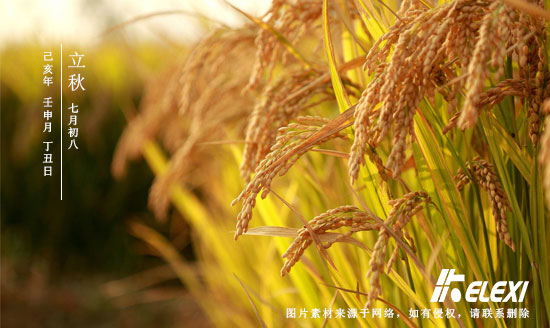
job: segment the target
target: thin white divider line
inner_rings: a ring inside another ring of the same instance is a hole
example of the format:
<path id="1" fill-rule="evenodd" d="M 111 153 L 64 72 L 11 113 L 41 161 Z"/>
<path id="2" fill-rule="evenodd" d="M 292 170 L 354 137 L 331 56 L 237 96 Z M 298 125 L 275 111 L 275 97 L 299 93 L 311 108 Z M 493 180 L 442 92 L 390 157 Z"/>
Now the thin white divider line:
<path id="1" fill-rule="evenodd" d="M 63 47 L 61 42 L 60 44 L 60 69 L 61 73 L 60 78 L 60 200 L 63 200 L 63 104 L 63 98 L 62 100 L 63 94 Z"/>

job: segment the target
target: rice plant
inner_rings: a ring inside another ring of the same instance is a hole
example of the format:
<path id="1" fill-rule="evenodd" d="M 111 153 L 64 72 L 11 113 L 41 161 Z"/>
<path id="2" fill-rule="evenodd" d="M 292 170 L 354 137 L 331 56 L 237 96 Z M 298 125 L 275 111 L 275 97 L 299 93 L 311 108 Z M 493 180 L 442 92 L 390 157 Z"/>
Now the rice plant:
<path id="1" fill-rule="evenodd" d="M 361 326 L 544 327 L 550 324 L 549 216 L 550 202 L 550 45 L 550 2 L 517 0 L 490 1 L 468 0 L 442 1 L 310 0 L 306 1 L 274 0 L 266 15 L 257 18 L 237 9 L 249 23 L 240 29 L 216 28 L 192 49 L 188 56 L 147 88 L 140 114 L 131 120 L 120 141 L 113 164 L 114 174 L 123 175 L 127 161 L 143 155 L 157 175 L 150 192 L 150 207 L 161 220 L 172 204 L 193 227 L 199 259 L 198 270 L 191 269 L 152 229 L 139 229 L 139 236 L 158 249 L 178 273 L 187 290 L 197 298 L 216 326 L 328 327 Z M 488 291 L 499 281 L 530 281 L 522 303 L 489 300 L 468 302 L 447 296 L 431 302 L 440 272 L 451 268 L 465 277 L 453 286 L 464 296 L 471 281 L 488 281 Z M 353 318 L 313 317 L 313 309 L 369 309 Z M 509 318 L 507 310 L 517 308 L 528 309 L 528 317 Z M 374 316 L 374 309 L 391 309 L 392 316 Z M 289 318 L 288 308 L 297 310 L 296 318 Z M 429 317 L 414 314 L 427 309 Z M 303 308 L 306 318 L 297 316 Z"/>

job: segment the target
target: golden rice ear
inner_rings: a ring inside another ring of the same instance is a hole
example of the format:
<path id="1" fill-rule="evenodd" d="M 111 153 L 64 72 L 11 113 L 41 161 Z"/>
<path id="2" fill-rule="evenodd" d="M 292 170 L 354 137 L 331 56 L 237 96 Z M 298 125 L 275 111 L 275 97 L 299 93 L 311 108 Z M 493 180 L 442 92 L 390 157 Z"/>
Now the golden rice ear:
<path id="1" fill-rule="evenodd" d="M 256 198 L 261 192 L 261 198 L 265 198 L 269 192 L 272 180 L 278 175 L 284 175 L 293 164 L 302 156 L 317 145 L 336 138 L 346 138 L 340 131 L 349 125 L 345 124 L 349 118 L 350 112 L 347 112 L 346 115 L 342 114 L 332 121 L 328 122 L 324 126 L 296 124 L 291 124 L 278 130 L 282 132 L 276 139 L 275 144 L 271 147 L 270 151 L 255 169 L 253 178 L 242 191 L 240 195 L 231 203 L 234 205 L 239 201 L 243 201 L 243 206 L 237 217 L 237 223 L 235 235 L 235 240 L 248 229 L 248 224 L 252 217 L 252 211 L 255 206 Z"/>
<path id="2" fill-rule="evenodd" d="M 378 230 L 380 225 L 375 223 L 371 215 L 360 210 L 356 206 L 346 205 L 329 210 L 317 216 L 308 222 L 315 234 L 323 235 L 330 230 L 335 230 L 344 227 L 352 228 L 348 232 L 326 242 L 322 247 L 329 248 L 333 243 L 344 240 L 355 232 L 362 231 Z M 303 227 L 297 231 L 297 236 L 293 242 L 282 256 L 286 260 L 281 271 L 281 275 L 284 276 L 289 273 L 291 269 L 300 259 L 304 252 L 313 242 L 312 238 L 307 228 Z"/>
<path id="3" fill-rule="evenodd" d="M 522 98 L 527 98 L 535 96 L 537 89 L 535 85 L 529 83 L 523 79 L 508 79 L 501 81 L 495 86 L 485 91 L 480 95 L 478 104 L 479 108 L 492 108 L 502 101 L 505 96 L 512 96 Z M 453 129 L 457 126 L 459 119 L 463 113 L 462 111 L 457 111 L 451 118 L 442 131 L 444 134 Z"/>
<path id="4" fill-rule="evenodd" d="M 493 165 L 480 158 L 476 158 L 465 165 L 468 170 L 468 174 L 462 169 L 459 170 L 454 178 L 457 183 L 458 190 L 462 190 L 465 184 L 471 181 L 469 176 L 472 176 L 477 184 L 488 193 L 496 226 L 496 230 L 501 240 L 515 252 L 516 247 L 508 230 L 508 224 L 506 214 L 511 208 L 508 198 L 494 170 Z"/>
<path id="5" fill-rule="evenodd" d="M 410 192 L 400 198 L 391 200 L 390 204 L 392 208 L 384 224 L 393 230 L 401 238 L 404 234 L 404 228 L 410 221 L 413 216 L 423 208 L 423 203 L 431 201 L 427 193 L 421 191 L 419 192 Z M 374 247 L 371 259 L 369 263 L 369 270 L 366 277 L 370 279 L 371 290 L 368 295 L 366 307 L 371 308 L 377 298 L 381 295 L 382 291 L 380 283 L 380 276 L 384 271 L 386 267 L 391 267 L 393 255 L 386 266 L 386 259 L 387 245 L 390 234 L 385 227 L 380 226 L 378 239 Z"/>
<path id="6" fill-rule="evenodd" d="M 256 36 L 255 43 L 257 51 L 253 70 L 248 83 L 243 90 L 244 93 L 257 88 L 263 76 L 266 75 L 268 83 L 276 64 L 280 62 L 285 63 L 287 62 L 289 51 L 285 50 L 289 44 L 293 44 L 300 40 L 306 31 L 310 33 L 314 30 L 315 23 L 322 14 L 322 0 L 291 1 L 283 0 L 273 2 L 268 12 L 263 16 L 268 18 L 259 24 L 261 28 Z M 280 42 L 283 37 L 286 42 Z"/>
<path id="7" fill-rule="evenodd" d="M 479 32 L 479 38 L 476 43 L 473 55 L 468 67 L 466 86 L 467 93 L 463 110 L 460 118 L 458 122 L 458 126 L 463 129 L 471 127 L 476 123 L 481 109 L 479 104 L 486 78 L 490 75 L 490 64 L 497 69 L 496 79 L 503 74 L 502 68 L 504 64 L 507 46 L 509 42 L 514 16 L 516 16 L 512 8 L 495 0 L 489 7 L 483 18 Z M 492 32 L 496 29 L 497 33 Z"/>
<path id="8" fill-rule="evenodd" d="M 275 83 L 268 85 L 262 94 L 258 96 L 259 100 L 256 104 L 252 113 L 249 117 L 245 140 L 245 145 L 241 167 L 241 176 L 246 182 L 250 181 L 250 177 L 256 167 L 266 156 L 275 142 L 279 129 L 287 124 L 294 118 L 307 108 L 310 101 L 315 95 L 325 95 L 322 102 L 333 98 L 326 95 L 331 85 L 329 76 L 311 69 L 298 69 L 281 75 Z"/>
<path id="9" fill-rule="evenodd" d="M 401 8 L 399 19 L 373 46 L 367 54 L 364 67 L 374 78 L 364 91 L 357 104 L 354 142 L 350 151 L 349 174 L 352 183 L 357 179 L 360 166 L 365 163 L 364 156 L 368 144 L 377 147 L 392 131 L 391 148 L 386 165 L 394 177 L 398 177 L 405 166 L 405 151 L 415 138 L 413 118 L 420 102 L 425 98 L 433 102 L 435 92 L 440 92 L 449 105 L 448 109 L 452 112 L 459 104 L 457 97 L 465 86 L 465 94 L 463 108 L 453 116 L 442 132 L 447 132 L 456 125 L 463 129 L 474 126 L 481 109 L 497 103 L 506 95 L 517 95 L 521 97 L 530 97 L 532 92 L 541 93 L 546 78 L 543 58 L 538 58 L 534 67 L 527 59 L 536 56 L 541 48 L 533 36 L 541 31 L 541 21 L 531 18 L 500 2 L 478 3 L 455 1 L 428 10 L 424 8 L 404 9 L 408 4 Z M 518 62 L 523 71 L 532 73 L 520 74 L 521 79 L 498 81 L 504 74 L 504 58 L 514 51 L 518 52 Z M 484 87 L 488 76 L 497 81 L 497 87 L 484 92 Z M 538 123 L 534 114 L 531 134 L 535 139 Z M 534 86 L 527 80 L 527 76 L 533 76 L 540 87 Z M 369 119 L 372 112 L 377 112 L 376 119 Z"/>
<path id="10" fill-rule="evenodd" d="M 414 129 L 413 118 L 419 104 L 423 97 L 434 93 L 435 89 L 433 82 L 435 74 L 444 83 L 445 75 L 441 75 L 441 67 L 447 62 L 455 59 L 449 57 L 452 48 L 447 45 L 457 37 L 456 32 L 457 27 L 464 28 L 463 19 L 475 19 L 475 11 L 461 3 L 454 2 L 439 6 L 431 10 L 419 9 L 408 4 L 400 10 L 400 17 L 387 33 L 376 42 L 366 56 L 365 67 L 370 75 L 374 72 L 374 78 L 363 93 L 357 104 L 354 143 L 351 149 L 349 164 L 349 173 L 352 183 L 357 179 L 360 166 L 364 163 L 364 156 L 367 144 L 377 147 L 393 129 L 394 130 L 391 151 L 386 165 L 394 177 L 399 176 L 405 165 L 405 151 L 408 145 L 414 138 Z M 377 120 L 370 119 L 372 112 L 377 112 Z M 388 63 L 386 61 L 393 46 L 394 50 Z M 454 66 L 450 65 L 445 68 L 451 71 Z"/>

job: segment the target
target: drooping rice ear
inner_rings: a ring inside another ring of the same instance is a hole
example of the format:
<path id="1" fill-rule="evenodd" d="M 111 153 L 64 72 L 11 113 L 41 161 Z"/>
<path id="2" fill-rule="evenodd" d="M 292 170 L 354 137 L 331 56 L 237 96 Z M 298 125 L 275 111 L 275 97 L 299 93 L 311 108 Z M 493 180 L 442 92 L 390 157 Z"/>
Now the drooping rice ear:
<path id="1" fill-rule="evenodd" d="M 457 183 L 458 190 L 461 190 L 470 180 L 471 175 L 477 184 L 488 193 L 496 226 L 496 230 L 501 240 L 515 252 L 515 245 L 508 230 L 508 224 L 506 214 L 511 208 L 508 198 L 494 170 L 493 165 L 480 158 L 476 158 L 465 165 L 468 170 L 468 175 L 463 169 L 459 169 L 454 179 Z"/>

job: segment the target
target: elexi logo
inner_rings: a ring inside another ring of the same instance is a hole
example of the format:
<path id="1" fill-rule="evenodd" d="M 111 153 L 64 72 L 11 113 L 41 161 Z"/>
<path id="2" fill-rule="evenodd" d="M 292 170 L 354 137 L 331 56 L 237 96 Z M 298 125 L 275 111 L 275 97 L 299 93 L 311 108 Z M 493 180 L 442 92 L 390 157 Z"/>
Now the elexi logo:
<path id="1" fill-rule="evenodd" d="M 466 302 L 475 302 L 479 300 L 481 302 L 506 302 L 510 301 L 515 302 L 522 302 L 526 293 L 529 281 L 520 281 L 516 282 L 510 281 L 499 281 L 495 283 L 488 296 L 486 296 L 486 292 L 488 281 L 474 281 L 468 285 L 465 295 Z M 442 269 L 431 298 L 431 302 L 443 302 L 448 292 L 451 282 L 465 282 L 464 274 L 455 274 L 455 269 Z M 462 295 L 458 288 L 451 289 L 451 299 L 455 302 L 460 302 Z M 508 293 L 503 297 L 508 287 Z M 519 298 L 516 296 L 519 290 Z"/>

